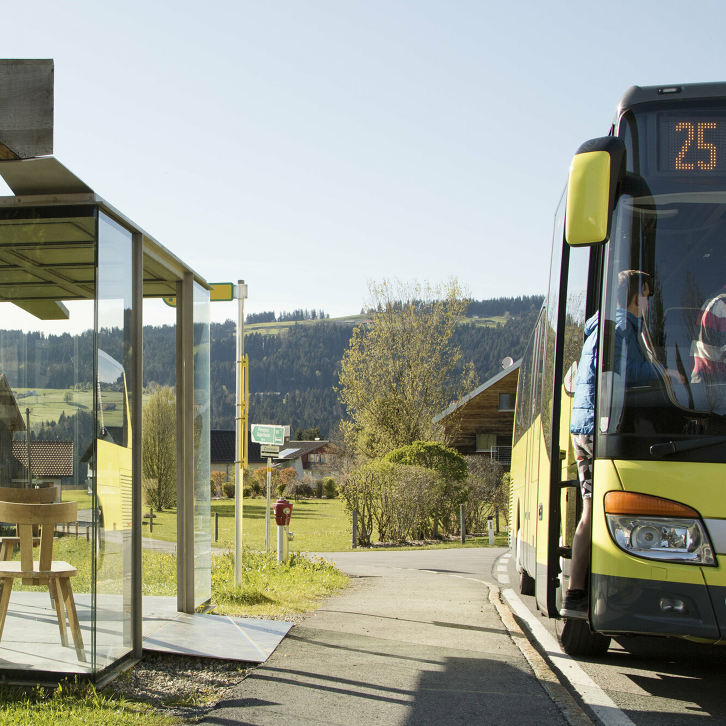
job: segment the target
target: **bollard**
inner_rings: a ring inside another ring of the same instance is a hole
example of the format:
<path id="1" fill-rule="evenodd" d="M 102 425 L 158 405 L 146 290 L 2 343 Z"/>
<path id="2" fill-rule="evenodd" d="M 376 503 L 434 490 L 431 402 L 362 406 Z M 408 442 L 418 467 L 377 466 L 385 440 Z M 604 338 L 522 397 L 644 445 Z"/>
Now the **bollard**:
<path id="1" fill-rule="evenodd" d="M 277 562 L 287 562 L 288 556 L 289 538 L 288 531 L 293 505 L 287 499 L 279 499 L 274 506 L 274 511 L 277 527 Z"/>
<path id="2" fill-rule="evenodd" d="M 488 516 L 488 527 L 489 545 L 494 546 L 495 544 L 494 525 L 492 516 Z"/>
<path id="3" fill-rule="evenodd" d="M 75 538 L 78 539 L 79 531 L 79 524 L 77 520 L 75 523 Z"/>
<path id="4" fill-rule="evenodd" d="M 218 512 L 215 512 L 214 517 L 214 541 L 217 542 L 219 538 L 219 529 L 218 516 Z"/>
<path id="5" fill-rule="evenodd" d="M 465 504 L 460 504 L 460 530 L 461 544 L 465 544 L 466 538 L 465 508 Z"/>
<path id="6" fill-rule="evenodd" d="M 352 518 L 352 548 L 357 548 L 358 528 L 358 511 L 353 509 Z"/>
<path id="7" fill-rule="evenodd" d="M 153 532 L 153 506 L 151 509 L 150 507 L 149 524 L 149 533 Z"/>

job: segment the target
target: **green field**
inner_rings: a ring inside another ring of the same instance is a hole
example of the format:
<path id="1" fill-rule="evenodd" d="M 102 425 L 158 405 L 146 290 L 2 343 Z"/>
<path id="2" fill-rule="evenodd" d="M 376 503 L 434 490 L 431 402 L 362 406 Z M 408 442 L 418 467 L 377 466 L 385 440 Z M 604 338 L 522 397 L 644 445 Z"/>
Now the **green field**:
<path id="1" fill-rule="evenodd" d="M 93 412 L 93 390 L 88 390 L 25 388 L 17 388 L 15 391 L 17 403 L 24 418 L 26 408 L 30 409 L 31 425 L 49 421 L 58 421 L 62 413 L 69 417 L 80 411 Z M 120 426 L 123 422 L 123 396 L 122 392 L 103 391 L 103 402 L 115 404 L 115 409 L 104 411 L 104 424 L 111 426 Z M 147 402 L 148 394 L 143 394 L 143 402 Z M 30 393 L 35 395 L 24 395 Z"/>
<path id="2" fill-rule="evenodd" d="M 263 335 L 276 335 L 285 332 L 296 325 L 316 325 L 321 323 L 356 324 L 369 319 L 369 316 L 359 314 L 333 318 L 300 321 L 294 322 L 280 322 L 245 324 L 244 330 L 246 335 L 253 333 L 259 333 Z M 459 320 L 459 324 L 472 324 L 478 327 L 490 327 L 507 322 L 511 316 L 507 315 L 476 318 L 463 317 Z"/>
<path id="3" fill-rule="evenodd" d="M 352 535 L 350 519 L 344 510 L 342 499 L 307 499 L 294 502 L 290 531 L 295 535 L 290 544 L 290 552 L 335 552 L 352 550 Z M 264 549 L 265 500 L 261 498 L 253 499 L 245 498 L 243 508 L 243 545 L 253 550 Z M 232 547 L 234 540 L 234 499 L 212 500 L 212 537 L 215 512 L 219 515 L 219 540 L 212 545 L 221 548 Z M 172 509 L 162 512 L 155 512 L 153 532 L 149 534 L 148 517 L 144 519 L 143 536 L 166 541 L 176 541 L 176 509 Z M 479 547 L 488 546 L 488 537 L 469 537 L 464 547 Z M 462 547 L 458 541 L 425 545 L 431 548 L 443 548 Z M 274 518 L 271 514 L 271 550 L 276 548 L 276 527 Z M 507 536 L 504 532 L 496 537 L 496 546 L 507 546 Z M 365 548 L 356 548 L 361 552 L 370 551 Z M 376 552 L 384 548 L 376 546 Z M 145 512 L 148 516 L 148 507 Z"/>

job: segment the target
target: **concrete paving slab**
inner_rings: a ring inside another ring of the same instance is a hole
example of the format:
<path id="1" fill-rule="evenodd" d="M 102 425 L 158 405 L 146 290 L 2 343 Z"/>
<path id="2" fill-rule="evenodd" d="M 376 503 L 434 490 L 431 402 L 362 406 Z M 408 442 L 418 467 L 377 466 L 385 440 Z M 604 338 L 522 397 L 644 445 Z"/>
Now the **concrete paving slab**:
<path id="1" fill-rule="evenodd" d="M 289 622 L 211 615 L 177 613 L 176 618 L 144 638 L 143 644 L 144 650 L 202 657 L 236 660 L 255 663 L 263 663 L 269 657 L 293 625 Z"/>

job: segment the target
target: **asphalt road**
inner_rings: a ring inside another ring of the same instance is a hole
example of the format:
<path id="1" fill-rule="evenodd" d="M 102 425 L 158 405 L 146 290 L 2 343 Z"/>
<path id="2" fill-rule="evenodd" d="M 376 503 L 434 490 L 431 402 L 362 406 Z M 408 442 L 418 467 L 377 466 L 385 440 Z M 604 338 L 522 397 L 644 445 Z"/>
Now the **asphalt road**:
<path id="1" fill-rule="evenodd" d="M 578 659 L 577 663 L 635 726 L 692 726 L 705 723 L 715 726 L 726 723 L 726 647 L 706 645 L 675 639 L 636 637 L 613 640 L 607 656 L 596 659 Z M 519 594 L 519 577 L 514 566 L 514 559 L 509 557 L 502 589 L 511 587 L 527 608 L 549 633 L 556 636 L 561 622 L 542 617 L 537 611 L 534 598 Z M 611 724 L 628 723 L 618 714 L 613 712 Z M 495 582 L 503 573 L 503 567 L 495 566 L 492 577 Z"/>
<path id="2" fill-rule="evenodd" d="M 493 562 L 502 549 L 462 549 L 421 552 L 350 553 L 326 555 L 353 578 L 350 589 L 329 599 L 319 610 L 293 629 L 270 658 L 239 685 L 202 722 L 208 725 L 283 726 L 373 724 L 380 726 L 469 726 L 487 723 L 568 726 L 559 708 L 548 696 L 488 596 Z"/>

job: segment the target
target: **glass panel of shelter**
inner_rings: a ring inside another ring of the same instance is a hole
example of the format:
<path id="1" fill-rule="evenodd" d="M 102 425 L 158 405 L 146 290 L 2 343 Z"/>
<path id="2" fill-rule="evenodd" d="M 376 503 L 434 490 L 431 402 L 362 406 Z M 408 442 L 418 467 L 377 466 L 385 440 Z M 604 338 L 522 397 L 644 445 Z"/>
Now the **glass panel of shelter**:
<path id="1" fill-rule="evenodd" d="M 69 578 L 80 625 L 81 647 L 63 646 L 59 632 L 58 613 L 49 595 L 49 585 L 31 586 L 20 579 L 6 580 L 3 587 L 12 586 L 0 647 L 0 666 L 17 671 L 87 673 L 93 669 L 92 596 L 94 582 L 92 566 L 94 535 L 92 509 L 87 491 L 90 469 L 84 455 L 94 441 L 94 299 L 96 212 L 93 206 L 40 208 L 8 207 L 0 209 L 0 469 L 0 486 L 18 488 L 56 486 L 58 500 L 77 502 L 77 522 L 57 529 L 52 559 L 66 562 L 79 573 Z M 2 524 L 3 535 L 14 536 L 14 524 Z M 18 547 L 7 547 L 9 558 L 19 559 Z"/>

